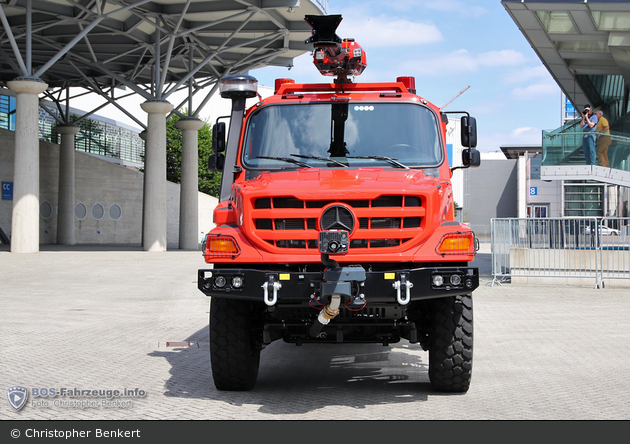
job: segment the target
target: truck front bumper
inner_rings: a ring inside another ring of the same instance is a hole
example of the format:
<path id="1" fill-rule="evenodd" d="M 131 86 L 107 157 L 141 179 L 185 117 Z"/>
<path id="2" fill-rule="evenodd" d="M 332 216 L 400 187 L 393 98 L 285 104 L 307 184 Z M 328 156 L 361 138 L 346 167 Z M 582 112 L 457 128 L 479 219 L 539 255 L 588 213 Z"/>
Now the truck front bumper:
<path id="1" fill-rule="evenodd" d="M 425 267 L 412 269 L 385 271 L 365 271 L 365 281 L 353 281 L 351 272 L 348 280 L 344 280 L 343 273 L 334 283 L 341 288 L 351 288 L 352 298 L 363 296 L 364 300 L 374 303 L 393 303 L 398 302 L 401 306 L 413 301 L 450 296 L 469 294 L 479 286 L 478 268 L 462 267 Z M 331 284 L 324 279 L 324 272 L 283 272 L 252 269 L 199 269 L 198 274 L 198 289 L 208 296 L 265 302 L 270 307 L 277 303 L 286 304 L 298 304 L 306 302 L 321 294 L 322 284 Z"/>

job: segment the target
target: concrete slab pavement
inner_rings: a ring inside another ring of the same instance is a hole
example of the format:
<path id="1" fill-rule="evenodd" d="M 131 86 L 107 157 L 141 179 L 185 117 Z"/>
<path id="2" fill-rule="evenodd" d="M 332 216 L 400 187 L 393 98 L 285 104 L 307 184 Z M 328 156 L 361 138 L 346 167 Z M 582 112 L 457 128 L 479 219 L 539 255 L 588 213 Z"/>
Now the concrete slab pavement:
<path id="1" fill-rule="evenodd" d="M 627 289 L 617 288 L 594 289 L 589 286 L 486 286 L 491 280 L 489 252 L 483 245 L 474 263 L 481 268 L 481 287 L 474 293 L 475 319 L 475 344 L 472 387 L 466 395 L 445 395 L 431 391 L 427 373 L 428 355 L 417 346 L 403 342 L 385 347 L 378 345 L 297 346 L 276 341 L 262 352 L 258 383 L 253 391 L 241 393 L 218 392 L 212 384 L 207 335 L 209 299 L 196 289 L 196 270 L 205 266 L 200 252 L 175 250 L 153 253 L 133 249 L 110 251 L 107 246 L 45 249 L 35 254 L 0 253 L 0 389 L 18 385 L 23 387 L 90 390 L 139 389 L 147 394 L 142 397 L 122 397 L 111 399 L 120 403 L 102 404 L 102 397 L 32 397 L 22 410 L 16 412 L 6 401 L 0 402 L 0 420 L 23 419 L 136 419 L 209 420 L 324 419 L 391 420 L 450 419 L 630 420 L 630 381 L 626 376 L 630 361 L 626 347 L 630 321 L 630 302 Z M 84 401 L 98 401 L 94 406 L 76 406 Z"/>

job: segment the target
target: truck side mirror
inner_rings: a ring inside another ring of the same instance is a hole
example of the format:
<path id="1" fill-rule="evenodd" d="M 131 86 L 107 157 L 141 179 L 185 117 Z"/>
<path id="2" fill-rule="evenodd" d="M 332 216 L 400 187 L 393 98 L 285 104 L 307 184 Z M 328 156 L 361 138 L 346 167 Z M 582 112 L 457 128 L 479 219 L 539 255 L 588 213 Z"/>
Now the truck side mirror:
<path id="1" fill-rule="evenodd" d="M 464 167 L 476 167 L 480 166 L 480 152 L 475 149 L 469 149 L 467 148 L 462 150 L 462 163 Z"/>
<path id="2" fill-rule="evenodd" d="M 225 155 L 222 153 L 214 153 L 209 156 L 208 163 L 208 170 L 212 172 L 216 172 L 223 171 L 225 160 Z"/>
<path id="3" fill-rule="evenodd" d="M 477 146 L 477 133 L 476 118 L 468 116 L 463 116 L 461 119 L 461 145 L 465 148 L 473 148 Z"/>
<path id="4" fill-rule="evenodd" d="M 212 149 L 215 154 L 225 151 L 226 143 L 226 126 L 224 122 L 219 122 L 213 125 L 212 132 Z"/>

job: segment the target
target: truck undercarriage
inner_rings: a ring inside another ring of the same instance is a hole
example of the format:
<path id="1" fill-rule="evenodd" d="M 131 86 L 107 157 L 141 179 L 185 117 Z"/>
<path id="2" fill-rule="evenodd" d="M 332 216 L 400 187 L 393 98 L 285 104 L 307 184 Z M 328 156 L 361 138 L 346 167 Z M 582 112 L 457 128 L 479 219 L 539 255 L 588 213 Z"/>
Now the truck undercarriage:
<path id="1" fill-rule="evenodd" d="M 397 304 L 378 304 L 356 311 L 346 308 L 340 309 L 335 321 L 322 328 L 314 338 L 310 333 L 314 322 L 313 307 L 309 304 L 279 304 L 272 309 L 259 302 L 213 297 L 211 301 L 210 328 L 211 356 L 213 376 L 217 390 L 249 390 L 254 387 L 262 349 L 274 340 L 281 340 L 298 345 L 305 343 L 379 343 L 385 346 L 396 343 L 403 339 L 412 344 L 419 343 L 421 347 L 429 352 L 429 377 L 434 388 L 439 391 L 452 392 L 465 392 L 469 388 L 472 370 L 473 324 L 471 294 L 411 302 L 408 306 L 402 307 Z"/>

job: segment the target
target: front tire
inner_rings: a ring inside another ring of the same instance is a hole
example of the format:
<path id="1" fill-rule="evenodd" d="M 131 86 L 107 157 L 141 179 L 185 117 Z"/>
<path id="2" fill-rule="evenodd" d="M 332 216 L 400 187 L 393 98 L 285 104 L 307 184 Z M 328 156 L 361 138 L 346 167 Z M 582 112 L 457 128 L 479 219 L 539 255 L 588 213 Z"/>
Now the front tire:
<path id="1" fill-rule="evenodd" d="M 242 391 L 251 390 L 255 385 L 258 373 L 260 358 L 260 348 L 255 345 L 255 331 L 254 312 L 252 302 L 212 297 L 210 311 L 210 355 L 213 378 L 215 386 L 218 390 L 233 391 Z"/>
<path id="2" fill-rule="evenodd" d="M 473 326 L 472 295 L 463 295 L 436 299 L 432 300 L 432 327 L 430 335 L 429 364 L 429 378 L 434 389 L 443 392 L 458 392 L 463 393 L 468 391 L 470 384 L 472 372 Z"/>

